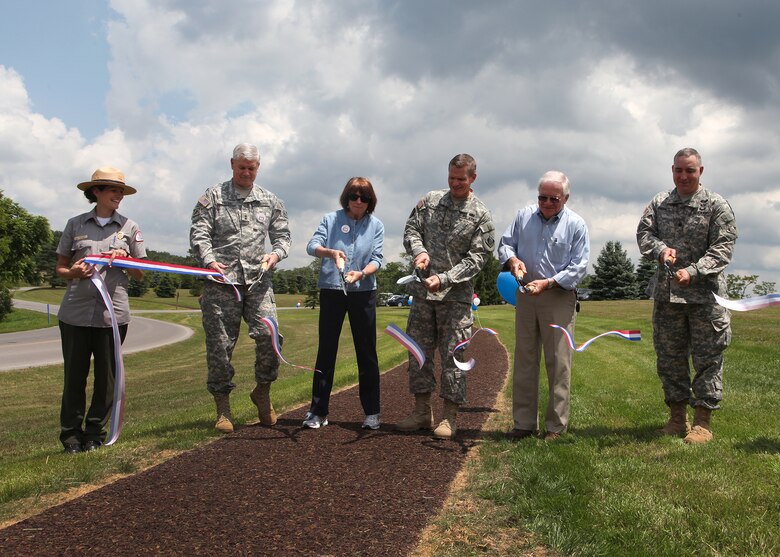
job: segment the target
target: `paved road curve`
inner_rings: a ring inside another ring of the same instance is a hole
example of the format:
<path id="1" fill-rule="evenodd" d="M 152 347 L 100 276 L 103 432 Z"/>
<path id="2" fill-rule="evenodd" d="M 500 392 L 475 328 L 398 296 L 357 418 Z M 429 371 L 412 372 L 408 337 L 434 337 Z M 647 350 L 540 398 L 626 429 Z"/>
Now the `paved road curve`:
<path id="1" fill-rule="evenodd" d="M 0 334 L 0 371 L 62 363 L 61 345 L 58 326 L 15 333 Z M 185 340 L 194 334 L 192 330 L 181 325 L 140 317 L 134 314 L 122 349 L 125 354 L 151 349 Z M 14 307 L 43 312 L 47 311 L 46 304 L 14 299 Z M 50 310 L 54 316 L 59 307 L 51 305 Z"/>

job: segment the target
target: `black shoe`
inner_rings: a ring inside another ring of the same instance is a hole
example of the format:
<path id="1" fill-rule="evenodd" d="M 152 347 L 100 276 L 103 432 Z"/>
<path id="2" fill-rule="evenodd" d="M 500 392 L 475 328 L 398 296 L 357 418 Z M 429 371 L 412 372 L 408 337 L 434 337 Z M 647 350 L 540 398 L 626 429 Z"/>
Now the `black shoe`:
<path id="1" fill-rule="evenodd" d="M 85 452 L 89 452 L 94 451 L 100 448 L 102 444 L 101 445 L 101 441 L 89 440 L 84 443 L 83 451 Z"/>
<path id="2" fill-rule="evenodd" d="M 514 429 L 506 433 L 507 439 L 511 440 L 516 441 L 524 439 L 535 436 L 537 432 L 530 430 L 518 429 Z"/>
<path id="3" fill-rule="evenodd" d="M 67 443 L 65 444 L 64 445 L 64 452 L 68 454 L 76 454 L 82 452 L 82 447 L 80 444 L 76 443 Z"/>

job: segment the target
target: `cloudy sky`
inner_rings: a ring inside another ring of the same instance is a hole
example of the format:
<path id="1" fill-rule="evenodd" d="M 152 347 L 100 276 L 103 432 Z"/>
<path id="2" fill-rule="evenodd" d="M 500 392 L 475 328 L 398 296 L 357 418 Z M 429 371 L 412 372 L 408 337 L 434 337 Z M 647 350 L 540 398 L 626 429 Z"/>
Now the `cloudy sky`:
<path id="1" fill-rule="evenodd" d="M 307 264 L 305 246 L 324 212 L 337 209 L 337 198 L 349 176 L 364 175 L 373 181 L 379 198 L 376 214 L 386 224 L 386 259 L 399 260 L 403 223 L 421 194 L 446 187 L 447 162 L 455 153 L 468 152 L 479 161 L 475 191 L 491 210 L 500 235 L 519 208 L 534 201 L 537 178 L 550 168 L 564 171 L 573 183 L 569 207 L 584 216 L 591 232 L 593 260 L 607 240 L 619 240 L 636 262 L 635 229 L 643 209 L 656 192 L 672 188 L 671 157 L 680 147 L 694 146 L 704 155 L 704 185 L 728 198 L 736 212 L 740 235 L 730 272 L 758 274 L 761 280 L 780 280 L 780 4 L 771 1 L 578 1 L 312 0 L 29 0 L 4 4 L 0 28 L 0 188 L 31 212 L 47 216 L 53 229 L 61 230 L 68 218 L 89 208 L 75 186 L 99 166 L 117 166 L 140 192 L 124 200 L 121 211 L 140 223 L 149 248 L 186 254 L 191 208 L 205 188 L 230 177 L 229 152 L 241 140 L 257 144 L 263 157 L 258 182 L 283 198 L 290 214 L 294 246 L 286 268 Z"/>

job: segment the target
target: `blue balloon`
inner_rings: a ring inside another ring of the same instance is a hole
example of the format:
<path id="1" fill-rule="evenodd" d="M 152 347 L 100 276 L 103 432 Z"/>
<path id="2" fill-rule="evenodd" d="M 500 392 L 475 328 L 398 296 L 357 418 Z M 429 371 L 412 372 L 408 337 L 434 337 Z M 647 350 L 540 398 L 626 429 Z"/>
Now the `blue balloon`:
<path id="1" fill-rule="evenodd" d="M 509 272 L 501 272 L 498 276 L 496 285 L 500 295 L 508 304 L 516 305 L 516 294 L 518 286 L 516 278 Z"/>

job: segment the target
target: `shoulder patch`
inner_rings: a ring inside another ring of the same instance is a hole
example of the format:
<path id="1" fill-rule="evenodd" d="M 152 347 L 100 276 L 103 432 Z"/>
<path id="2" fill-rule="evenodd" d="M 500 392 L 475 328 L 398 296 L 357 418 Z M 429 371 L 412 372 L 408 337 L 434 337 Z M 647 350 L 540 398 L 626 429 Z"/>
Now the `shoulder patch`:
<path id="1" fill-rule="evenodd" d="M 209 208 L 211 204 L 209 198 L 204 194 L 198 199 L 198 203 L 205 208 Z"/>
<path id="2" fill-rule="evenodd" d="M 134 240 L 136 243 L 140 243 L 144 241 L 140 230 L 135 231 Z"/>

